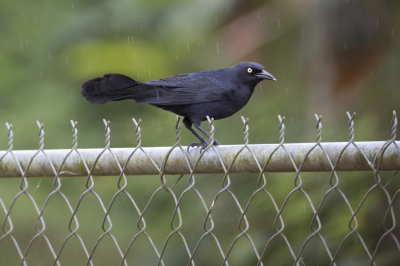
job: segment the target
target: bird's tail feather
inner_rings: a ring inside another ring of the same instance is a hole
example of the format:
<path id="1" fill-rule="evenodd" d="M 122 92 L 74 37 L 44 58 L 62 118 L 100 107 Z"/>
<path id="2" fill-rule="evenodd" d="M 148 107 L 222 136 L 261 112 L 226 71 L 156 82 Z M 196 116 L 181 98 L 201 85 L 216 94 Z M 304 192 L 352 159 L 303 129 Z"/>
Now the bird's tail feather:
<path id="1" fill-rule="evenodd" d="M 117 101 L 127 99 L 136 99 L 139 92 L 143 90 L 146 86 L 144 83 L 138 82 L 124 75 L 120 74 L 107 74 L 102 77 L 95 78 L 88 81 L 83 84 L 81 93 L 89 102 L 97 104 L 101 104 L 105 103 L 109 101 Z"/>

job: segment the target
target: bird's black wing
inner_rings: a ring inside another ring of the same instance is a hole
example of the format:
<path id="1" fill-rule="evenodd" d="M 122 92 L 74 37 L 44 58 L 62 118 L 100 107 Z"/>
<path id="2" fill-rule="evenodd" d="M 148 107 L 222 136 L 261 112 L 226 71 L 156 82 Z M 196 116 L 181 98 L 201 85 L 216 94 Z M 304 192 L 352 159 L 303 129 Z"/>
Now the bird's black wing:
<path id="1" fill-rule="evenodd" d="M 172 104 L 177 105 L 182 105 L 206 102 L 209 102 L 221 100 L 234 94 L 235 85 L 224 77 L 223 73 L 215 71 L 207 71 L 190 74 L 184 74 L 165 78 L 158 80 L 146 82 L 145 84 L 150 86 L 157 90 L 157 94 L 152 97 L 144 98 L 137 101 L 139 102 L 160 105 L 168 105 Z"/>

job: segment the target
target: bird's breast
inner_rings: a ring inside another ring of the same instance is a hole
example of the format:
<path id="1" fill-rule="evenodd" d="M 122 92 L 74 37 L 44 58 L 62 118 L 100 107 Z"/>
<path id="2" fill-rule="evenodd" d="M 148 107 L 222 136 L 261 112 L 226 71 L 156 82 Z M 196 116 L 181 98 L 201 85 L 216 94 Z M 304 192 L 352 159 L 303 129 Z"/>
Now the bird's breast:
<path id="1" fill-rule="evenodd" d="M 239 108 L 239 109 L 246 105 L 250 98 L 252 94 L 254 89 L 250 89 L 247 87 L 238 87 L 237 89 L 233 90 L 232 91 L 230 95 L 223 100 L 228 105 L 233 105 Z"/>

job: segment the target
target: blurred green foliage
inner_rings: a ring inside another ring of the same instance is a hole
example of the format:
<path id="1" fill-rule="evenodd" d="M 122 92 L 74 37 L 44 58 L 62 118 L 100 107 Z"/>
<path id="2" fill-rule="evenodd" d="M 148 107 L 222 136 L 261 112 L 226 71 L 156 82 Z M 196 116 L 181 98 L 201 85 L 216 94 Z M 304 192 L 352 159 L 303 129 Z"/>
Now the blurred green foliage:
<path id="1" fill-rule="evenodd" d="M 7 149 L 7 132 L 4 122 L 13 123 L 15 149 L 33 149 L 38 148 L 37 119 L 45 124 L 45 148 L 70 148 L 72 139 L 69 120 L 78 120 L 79 148 L 102 147 L 104 142 L 102 117 L 111 120 L 112 147 L 128 147 L 136 144 L 132 117 L 142 119 L 143 146 L 171 146 L 175 140 L 175 115 L 150 106 L 127 101 L 96 105 L 89 104 L 80 96 L 80 86 L 86 80 L 110 72 L 127 74 L 142 82 L 170 75 L 230 66 L 240 61 L 257 61 L 278 78 L 278 82 L 263 82 L 256 90 L 248 105 L 230 118 L 215 122 L 216 136 L 223 144 L 243 143 L 241 115 L 250 117 L 250 143 L 272 143 L 278 140 L 278 114 L 286 116 L 286 142 L 307 142 L 316 140 L 314 112 L 323 115 L 323 141 L 345 141 L 348 137 L 346 111 L 357 112 L 355 132 L 357 140 L 383 140 L 390 136 L 392 110 L 399 110 L 400 5 L 395 1 L 366 1 L 356 0 L 324 1 L 240 1 L 220 0 L 118 1 L 48 0 L 32 1 L 0 1 L 0 148 Z M 150 209 L 146 219 L 155 223 L 148 227 L 158 243 L 163 243 L 170 229 L 168 224 L 174 205 L 169 196 L 161 193 Z M 348 231 L 346 223 L 350 218 L 348 211 L 333 198 L 326 200 L 328 205 L 323 227 L 334 247 Z M 299 207 L 305 200 L 293 200 L 286 214 L 288 235 L 296 250 L 302 244 L 295 241 L 309 235 L 310 209 Z M 266 237 L 274 233 L 270 214 L 273 210 L 270 200 L 260 196 L 249 209 L 249 216 L 253 216 L 252 233 L 261 247 Z M 90 249 L 101 230 L 102 213 L 95 198 L 88 198 L 79 213 L 82 233 Z M 124 247 L 134 233 L 137 216 L 126 198 L 121 198 L 112 214 L 116 234 Z M 35 232 L 34 225 L 37 217 L 26 196 L 16 203 L 13 215 L 17 216 L 15 228 L 16 236 L 24 247 Z M 57 249 L 67 233 L 68 210 L 60 199 L 53 199 L 49 208 L 48 235 L 53 231 Z M 228 237 L 221 245 L 227 248 L 236 229 L 224 218 L 231 217 L 236 222 L 239 216 L 230 199 L 221 199 L 216 208 L 217 232 Z M 352 206 L 357 206 L 363 194 L 373 183 L 373 176 L 360 173 L 341 179 L 341 188 L 354 197 Z M 160 182 L 157 177 L 130 177 L 127 190 L 134 194 L 141 209 Z M 200 236 L 204 214 L 195 195 L 189 195 L 185 211 L 184 231 Z M 268 187 L 280 205 L 293 186 L 293 174 L 271 174 Z M 250 175 L 245 178 L 233 176 L 232 188 L 243 204 L 256 187 L 256 177 Z M 320 202 L 322 192 L 329 188 L 328 175 L 312 174 L 305 184 L 314 202 Z M 142 239 L 141 245 L 135 244 L 129 257 L 140 265 L 157 263 L 147 240 Z M 292 263 L 283 239 L 277 239 L 267 253 L 271 265 Z M 41 207 L 52 186 L 52 179 L 30 179 L 30 191 Z M 84 188 L 85 180 L 63 178 L 63 191 L 70 197 L 73 207 Z M 107 204 L 116 190 L 116 178 L 98 178 L 95 189 Z M 209 201 L 221 187 L 220 179 L 210 176 L 200 176 L 198 185 Z M 18 181 L 3 179 L 0 188 L 0 196 L 7 206 L 19 190 Z M 250 265 L 256 258 L 240 242 L 231 257 L 240 265 Z M 10 241 L 0 243 L 1 258 L 10 266 L 18 256 Z M 115 250 L 109 251 L 104 244 L 96 263 L 110 266 L 117 255 Z M 186 258 L 180 241 L 171 239 L 170 252 L 176 244 L 182 252 L 166 259 L 172 265 L 180 265 Z M 358 216 L 364 233 L 373 240 L 377 232 L 367 232 L 371 214 L 366 210 Z M 40 242 L 29 257 L 36 265 L 47 260 L 40 248 Z M 345 245 L 343 259 L 350 257 L 355 260 L 363 251 L 354 251 L 355 257 L 351 257 L 352 247 L 360 247 L 359 243 Z M 216 245 L 209 239 L 199 250 L 217 253 Z M 193 135 L 182 129 L 182 145 L 193 143 Z M 376 193 L 370 206 L 372 211 L 377 211 L 382 194 Z M 213 255 L 195 258 L 203 265 L 213 265 Z M 77 261 L 85 256 L 71 247 L 65 258 L 77 256 Z M 308 260 L 315 255 L 312 249 L 321 243 L 315 240 L 307 249 Z M 326 254 L 318 254 L 319 264 L 327 264 Z M 381 258 L 391 261 L 390 254 Z M 4 220 L 4 214 L 0 209 L 0 219 Z M 364 255 L 359 264 L 366 263 Z"/>

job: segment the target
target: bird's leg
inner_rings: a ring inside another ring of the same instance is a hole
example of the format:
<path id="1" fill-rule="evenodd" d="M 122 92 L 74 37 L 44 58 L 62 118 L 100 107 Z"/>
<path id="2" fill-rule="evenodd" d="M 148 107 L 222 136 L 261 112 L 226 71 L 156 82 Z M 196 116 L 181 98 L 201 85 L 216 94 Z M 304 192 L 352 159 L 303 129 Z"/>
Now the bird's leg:
<path id="1" fill-rule="evenodd" d="M 210 137 L 209 133 L 200 126 L 200 124 L 198 124 L 194 123 L 194 126 L 198 129 L 209 139 Z M 214 137 L 214 141 L 213 145 L 221 145 L 221 143 L 219 143 Z"/>
<path id="2" fill-rule="evenodd" d="M 189 150 L 190 147 L 201 146 L 203 150 L 208 144 L 208 142 L 197 132 L 192 128 L 192 123 L 189 119 L 185 118 L 184 117 L 183 122 L 187 129 L 191 131 L 200 141 L 202 143 L 193 143 L 189 145 L 187 149 Z"/>

